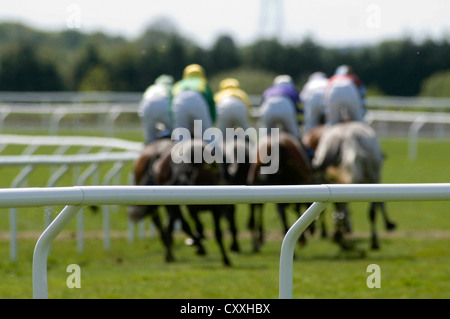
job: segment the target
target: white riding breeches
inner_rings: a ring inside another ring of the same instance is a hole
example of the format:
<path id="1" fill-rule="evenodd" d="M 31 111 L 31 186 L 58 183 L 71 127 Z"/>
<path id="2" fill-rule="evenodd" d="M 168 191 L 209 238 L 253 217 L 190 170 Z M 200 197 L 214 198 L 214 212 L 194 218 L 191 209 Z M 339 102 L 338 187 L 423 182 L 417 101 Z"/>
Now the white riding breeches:
<path id="1" fill-rule="evenodd" d="M 194 120 L 201 120 L 202 128 L 202 137 L 205 130 L 212 127 L 212 121 L 208 105 L 201 93 L 193 90 L 186 90 L 177 95 L 173 100 L 172 105 L 173 124 L 173 128 L 185 128 L 193 133 Z"/>
<path id="2" fill-rule="evenodd" d="M 363 111 L 362 100 L 356 87 L 352 81 L 344 79 L 346 80 L 335 81 L 325 94 L 326 120 L 327 124 L 330 125 L 345 121 L 363 121 Z"/>
<path id="3" fill-rule="evenodd" d="M 171 130 L 171 123 L 169 109 L 170 102 L 168 97 L 160 96 L 154 96 L 150 98 L 142 100 L 139 106 L 138 110 L 138 114 L 141 120 L 143 127 L 143 132 L 144 138 L 146 143 L 149 143 L 157 139 L 161 127 L 158 127 L 159 122 L 164 125 L 165 129 Z"/>
<path id="4" fill-rule="evenodd" d="M 260 127 L 267 128 L 274 128 L 278 127 L 283 130 L 291 134 L 297 138 L 300 138 L 300 132 L 297 117 L 296 111 L 292 101 L 288 97 L 282 96 L 270 96 L 265 100 L 261 106 Z"/>
<path id="5" fill-rule="evenodd" d="M 323 114 L 325 107 L 324 103 L 324 99 L 325 87 L 321 90 L 315 90 L 310 92 L 303 103 L 304 107 L 304 111 L 305 131 L 307 132 L 311 130 L 315 127 L 321 124 L 320 119 Z"/>
<path id="6" fill-rule="evenodd" d="M 247 105 L 240 99 L 233 96 L 229 96 L 224 98 L 216 104 L 217 119 L 216 124 L 217 128 L 221 130 L 224 137 L 226 136 L 226 128 L 231 128 L 240 127 L 245 130 L 250 127 L 250 124 Z"/>

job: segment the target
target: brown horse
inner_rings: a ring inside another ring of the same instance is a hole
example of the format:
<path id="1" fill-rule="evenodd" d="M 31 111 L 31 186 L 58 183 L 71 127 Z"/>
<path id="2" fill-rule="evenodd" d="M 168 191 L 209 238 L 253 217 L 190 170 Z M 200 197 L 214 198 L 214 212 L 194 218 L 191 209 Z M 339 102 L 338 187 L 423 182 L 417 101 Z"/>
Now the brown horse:
<path id="1" fill-rule="evenodd" d="M 237 135 L 230 139 L 226 139 L 222 145 L 222 151 L 224 158 L 224 165 L 221 166 L 222 169 L 223 183 L 229 185 L 246 185 L 248 173 L 250 166 L 250 154 L 251 148 L 249 140 L 243 136 Z M 229 228 L 232 238 L 230 250 L 234 252 L 239 252 L 240 250 L 238 239 L 238 231 L 235 217 L 236 205 L 222 205 L 227 220 L 229 225 Z M 194 213 L 193 218 L 195 222 L 197 231 L 201 238 L 204 238 L 203 231 L 203 226 L 198 218 L 198 216 Z"/>
<path id="2" fill-rule="evenodd" d="M 170 168 L 168 164 L 167 157 L 175 142 L 167 138 L 163 138 L 154 141 L 146 145 L 137 159 L 134 164 L 134 180 L 136 185 L 160 185 L 165 184 L 170 177 Z M 169 222 L 167 228 L 163 226 L 163 224 L 158 213 L 158 205 L 138 205 L 130 207 L 129 215 L 130 219 L 136 222 L 150 215 L 154 223 L 160 234 L 163 243 L 166 249 L 166 262 L 174 261 L 174 257 L 172 251 L 172 234 L 176 220 L 180 220 L 183 230 L 193 241 L 198 250 L 199 255 L 203 253 L 204 249 L 201 244 L 199 238 L 193 234 L 188 223 L 183 216 L 179 206 L 177 205 L 166 205 L 166 209 L 169 217 Z"/>
<path id="3" fill-rule="evenodd" d="M 206 143 L 200 140 L 192 139 L 187 139 L 189 140 L 177 143 L 177 151 L 173 152 L 177 156 L 182 156 L 184 160 L 178 161 L 171 160 L 173 155 L 172 150 L 162 155 L 160 165 L 166 169 L 159 170 L 164 173 L 164 177 L 159 179 L 159 183 L 167 185 L 183 185 L 187 186 L 198 185 L 207 185 L 213 187 L 224 183 L 224 172 L 223 165 L 215 161 L 208 163 L 203 160 L 199 162 L 195 161 L 194 154 L 199 150 L 204 154 Z M 187 205 L 187 208 L 197 225 L 200 235 L 202 232 L 202 226 L 197 215 L 201 212 L 206 211 L 211 212 L 214 220 L 214 226 L 215 238 L 221 252 L 224 265 L 231 266 L 231 263 L 223 244 L 223 235 L 220 224 L 221 218 L 227 214 L 229 209 L 229 205 Z"/>
<path id="4" fill-rule="evenodd" d="M 304 142 L 313 148 L 316 144 L 314 157 L 312 163 L 314 168 L 321 176 L 324 182 L 333 183 L 355 184 L 360 183 L 380 183 L 382 167 L 384 156 L 382 152 L 375 132 L 368 124 L 360 122 L 347 122 L 334 125 L 330 127 L 319 127 L 311 131 L 310 136 L 305 136 Z M 345 233 L 351 231 L 351 227 L 348 208 L 348 203 L 336 203 L 337 213 L 334 214 L 336 224 L 336 230 L 334 238 L 338 242 L 346 249 L 349 243 L 343 239 Z M 371 249 L 379 249 L 379 243 L 375 225 L 375 220 L 376 208 L 380 209 L 384 218 L 386 230 L 393 230 L 397 226 L 389 220 L 384 203 L 377 202 L 370 204 L 369 210 L 369 214 L 371 225 Z"/>
<path id="5" fill-rule="evenodd" d="M 222 148 L 225 159 L 225 167 L 224 165 L 225 173 L 225 183 L 229 185 L 246 185 L 248 174 L 250 167 L 250 153 L 251 149 L 249 140 L 244 137 L 236 136 L 232 140 L 228 140 L 224 143 Z M 240 250 L 237 238 L 238 229 L 237 229 L 235 217 L 236 205 L 228 205 L 226 215 L 232 236 L 232 241 L 231 250 L 238 253 Z"/>
<path id="6" fill-rule="evenodd" d="M 287 132 L 280 131 L 278 139 L 269 138 L 260 141 L 258 148 L 258 153 L 256 163 L 252 163 L 249 170 L 248 179 L 248 184 L 253 185 L 302 185 L 311 183 L 313 176 L 309 158 L 303 146 L 300 141 Z M 258 252 L 264 240 L 262 217 L 263 204 L 253 204 L 249 221 L 249 227 L 252 231 L 253 235 L 253 250 Z M 268 161 L 264 158 L 264 154 L 271 156 L 271 160 L 277 161 L 278 170 L 273 174 L 262 174 L 262 169 Z M 277 203 L 277 210 L 282 220 L 284 233 L 288 231 L 289 227 L 286 218 L 286 209 L 289 204 L 283 203 Z M 271 149 L 278 149 L 278 158 L 274 157 L 269 154 Z M 295 210 L 299 213 L 300 203 L 295 205 Z M 303 233 L 300 240 L 304 244 L 306 239 Z"/>

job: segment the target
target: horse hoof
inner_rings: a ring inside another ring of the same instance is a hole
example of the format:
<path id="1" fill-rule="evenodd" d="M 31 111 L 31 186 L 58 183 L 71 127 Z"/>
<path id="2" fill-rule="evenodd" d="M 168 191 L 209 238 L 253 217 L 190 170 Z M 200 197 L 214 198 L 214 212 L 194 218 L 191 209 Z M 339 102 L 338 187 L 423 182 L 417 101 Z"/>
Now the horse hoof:
<path id="1" fill-rule="evenodd" d="M 261 245 L 257 244 L 259 243 L 254 243 L 253 246 L 253 253 L 259 253 L 261 249 Z"/>
<path id="2" fill-rule="evenodd" d="M 171 263 L 175 261 L 175 257 L 174 259 L 173 255 L 170 254 L 165 256 L 167 257 L 165 258 L 167 263 Z"/>
<path id="3" fill-rule="evenodd" d="M 201 246 L 197 248 L 196 254 L 200 256 L 205 256 L 206 254 L 206 249 L 205 251 L 204 247 Z"/>
<path id="4" fill-rule="evenodd" d="M 386 230 L 391 231 L 395 230 L 396 228 L 396 224 L 391 222 L 387 222 L 386 225 Z"/>
<path id="5" fill-rule="evenodd" d="M 232 267 L 232 266 L 231 262 L 227 259 L 223 259 L 225 260 L 223 262 L 225 267 Z"/>
<path id="6" fill-rule="evenodd" d="M 354 249 L 354 245 L 351 241 L 347 240 L 342 240 L 340 243 L 342 249 L 346 251 L 349 251 Z"/>
<path id="7" fill-rule="evenodd" d="M 333 236 L 333 241 L 337 243 L 339 243 L 343 240 L 343 236 L 341 232 L 337 231 L 336 231 Z"/>
<path id="8" fill-rule="evenodd" d="M 301 247 L 305 247 L 307 243 L 307 242 L 306 238 L 300 238 L 298 241 L 299 246 Z"/>
<path id="9" fill-rule="evenodd" d="M 236 243 L 235 243 L 231 245 L 230 250 L 233 252 L 239 253 L 240 251 L 239 245 Z"/>

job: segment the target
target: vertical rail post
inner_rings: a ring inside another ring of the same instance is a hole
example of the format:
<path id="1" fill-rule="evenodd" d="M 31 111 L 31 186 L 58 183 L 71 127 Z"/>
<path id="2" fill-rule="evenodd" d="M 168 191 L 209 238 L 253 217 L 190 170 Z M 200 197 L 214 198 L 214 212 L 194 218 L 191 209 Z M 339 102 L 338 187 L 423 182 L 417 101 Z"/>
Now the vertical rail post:
<path id="1" fill-rule="evenodd" d="M 17 229 L 17 208 L 10 208 L 10 233 L 11 231 L 10 238 L 10 257 L 12 261 L 17 261 L 18 257 Z M 25 166 L 15 178 L 11 184 L 11 188 L 19 187 L 20 184 L 23 183 L 30 173 L 34 170 L 34 166 L 30 164 Z"/>
<path id="2" fill-rule="evenodd" d="M 418 116 L 409 127 L 408 136 L 409 136 L 408 143 L 408 158 L 410 161 L 414 161 L 417 159 L 418 137 L 419 131 L 423 126 L 426 122 L 424 116 Z"/>
<path id="3" fill-rule="evenodd" d="M 103 209 L 103 219 L 104 241 L 104 248 L 105 250 L 109 250 L 111 246 L 110 241 L 110 221 L 109 206 L 104 204 Z M 118 174 L 124 165 L 123 162 L 118 162 L 113 165 L 113 166 L 107 173 L 104 179 L 103 183 L 104 185 L 108 185 L 113 177 Z"/>
<path id="4" fill-rule="evenodd" d="M 77 223 L 77 230 L 76 234 L 77 240 L 77 248 L 79 252 L 83 252 L 84 250 L 84 218 L 83 211 L 82 211 L 78 214 Z M 83 172 L 77 181 L 77 185 L 81 186 L 84 185 L 87 179 L 98 170 L 99 164 L 94 162 L 95 163 L 90 164 Z"/>
<path id="5" fill-rule="evenodd" d="M 32 274 L 33 280 L 33 299 L 48 299 L 47 274 L 47 258 L 53 241 L 73 217 L 80 209 L 80 206 L 73 206 L 67 205 L 61 212 L 45 230 L 39 238 L 36 244 L 33 256 Z"/>
<path id="6" fill-rule="evenodd" d="M 307 210 L 291 227 L 288 231 L 283 240 L 281 249 L 280 260 L 279 289 L 279 299 L 293 299 L 293 260 L 295 245 L 300 236 L 305 230 L 322 212 L 326 207 L 328 203 L 326 202 L 314 202 Z"/>
<path id="7" fill-rule="evenodd" d="M 54 172 L 51 176 L 47 183 L 47 187 L 54 187 L 60 178 L 67 172 L 69 168 L 69 164 L 64 164 L 59 167 L 59 169 Z M 51 206 L 46 206 L 45 209 L 45 227 L 49 227 L 48 226 L 51 222 L 51 210 L 52 210 Z"/>

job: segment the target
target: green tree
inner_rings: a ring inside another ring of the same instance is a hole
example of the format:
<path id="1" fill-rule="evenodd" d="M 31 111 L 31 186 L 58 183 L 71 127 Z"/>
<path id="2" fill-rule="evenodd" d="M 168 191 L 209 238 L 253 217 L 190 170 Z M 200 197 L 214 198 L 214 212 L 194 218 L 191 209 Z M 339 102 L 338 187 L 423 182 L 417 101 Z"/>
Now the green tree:
<path id="1" fill-rule="evenodd" d="M 32 46 L 25 44 L 11 50 L 3 55 L 0 64 L 0 90 L 7 91 L 58 91 L 64 89 L 63 82 L 55 66 L 50 62 L 39 57 Z"/>
<path id="2" fill-rule="evenodd" d="M 450 97 L 450 69 L 443 71 L 437 72 L 433 74 L 429 77 L 423 81 L 421 88 L 420 95 L 428 97 Z"/>
<path id="3" fill-rule="evenodd" d="M 258 41 L 254 44 L 245 48 L 243 52 L 244 56 L 244 61 L 245 65 L 252 68 L 269 70 L 273 72 L 278 74 L 285 73 L 285 47 L 281 43 L 274 39 L 268 40 L 262 40 Z"/>
<path id="4" fill-rule="evenodd" d="M 83 81 L 86 81 L 86 77 L 91 77 L 90 73 L 97 68 L 97 70 L 92 74 L 98 73 L 99 68 L 105 71 L 108 70 L 106 63 L 100 55 L 99 50 L 93 43 L 89 43 L 82 52 L 80 57 L 74 65 L 73 72 L 73 81 L 75 89 L 79 89 Z"/>
<path id="5" fill-rule="evenodd" d="M 232 77 L 237 79 L 240 83 L 240 87 L 249 94 L 254 95 L 260 95 L 262 92 L 273 84 L 273 80 L 277 74 L 276 73 L 260 69 L 253 69 L 246 67 L 241 67 L 236 69 L 224 71 L 217 74 L 211 77 L 210 81 L 211 87 L 213 91 L 217 91 L 219 86 L 220 81 L 226 78 Z"/>
<path id="6" fill-rule="evenodd" d="M 221 35 L 216 41 L 212 47 L 209 53 L 211 58 L 211 62 L 213 69 L 209 72 L 214 73 L 220 71 L 229 70 L 237 68 L 240 64 L 240 58 L 238 50 L 232 37 L 225 35 Z"/>
<path id="7" fill-rule="evenodd" d="M 109 73 L 103 66 L 97 65 L 90 68 L 85 74 L 81 81 L 80 81 L 78 89 L 81 91 L 111 91 L 112 87 L 110 81 Z"/>
<path id="8" fill-rule="evenodd" d="M 135 47 L 128 45 L 130 46 L 123 47 L 111 57 L 108 64 L 110 65 L 110 74 L 111 76 L 110 81 L 111 89 L 115 91 L 140 91 L 144 89 L 144 85 L 141 86 L 140 80 L 139 69 L 139 61 L 140 57 L 138 52 L 133 48 Z"/>

